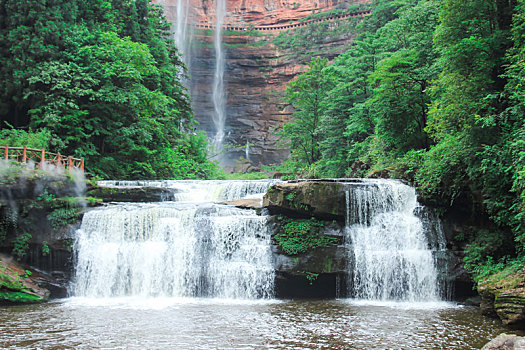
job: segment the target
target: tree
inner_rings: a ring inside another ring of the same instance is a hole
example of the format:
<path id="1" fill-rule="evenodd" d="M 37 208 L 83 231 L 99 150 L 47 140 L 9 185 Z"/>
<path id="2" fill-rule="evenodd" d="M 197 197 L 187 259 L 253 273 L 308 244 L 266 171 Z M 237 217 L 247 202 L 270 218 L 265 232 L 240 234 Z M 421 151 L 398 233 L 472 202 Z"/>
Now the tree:
<path id="1" fill-rule="evenodd" d="M 293 159 L 311 166 L 320 159 L 321 153 L 319 144 L 321 137 L 319 134 L 320 121 L 323 113 L 322 106 L 322 101 L 328 87 L 322 72 L 328 63 L 328 59 L 318 58 L 314 58 L 308 65 L 309 69 L 289 84 L 286 94 L 288 102 L 294 107 L 295 111 L 293 114 L 291 122 L 284 125 L 282 132 L 284 136 L 290 140 L 290 147 Z"/>

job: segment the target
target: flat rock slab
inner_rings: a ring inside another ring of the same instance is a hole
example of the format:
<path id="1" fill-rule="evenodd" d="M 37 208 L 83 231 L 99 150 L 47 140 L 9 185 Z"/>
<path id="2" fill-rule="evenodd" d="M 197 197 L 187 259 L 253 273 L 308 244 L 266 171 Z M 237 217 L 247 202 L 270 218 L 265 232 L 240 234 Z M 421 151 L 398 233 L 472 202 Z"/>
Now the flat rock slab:
<path id="1" fill-rule="evenodd" d="M 262 207 L 262 200 L 260 199 L 255 198 L 253 199 L 246 199 L 236 200 L 221 202 L 221 204 L 230 205 L 236 206 L 236 207 L 244 209 L 261 209 Z"/>

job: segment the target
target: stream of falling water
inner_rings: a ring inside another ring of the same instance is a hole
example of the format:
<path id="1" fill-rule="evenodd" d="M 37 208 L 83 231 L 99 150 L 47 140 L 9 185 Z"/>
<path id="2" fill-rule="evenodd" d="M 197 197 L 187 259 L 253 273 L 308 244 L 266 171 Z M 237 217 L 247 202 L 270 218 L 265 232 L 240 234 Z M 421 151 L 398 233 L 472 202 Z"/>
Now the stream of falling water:
<path id="1" fill-rule="evenodd" d="M 175 40 L 176 47 L 178 48 L 179 52 L 182 56 L 182 59 L 189 71 L 191 62 L 191 35 L 192 30 L 190 16 L 190 0 L 177 0 L 176 17 Z"/>
<path id="2" fill-rule="evenodd" d="M 444 236 L 440 229 L 433 241 L 428 239 L 428 233 L 421 219 L 415 215 L 418 205 L 415 189 L 398 181 L 382 180 L 366 180 L 360 185 L 352 185 L 347 192 L 347 218 L 346 229 L 349 245 L 350 261 L 353 261 L 352 276 L 349 280 L 349 289 L 355 298 L 371 300 L 421 301 L 430 302 L 437 301 L 441 298 L 434 252 L 445 249 Z"/>
<path id="3" fill-rule="evenodd" d="M 119 203 L 90 211 L 84 215 L 81 227 L 77 234 L 75 248 L 77 254 L 76 275 L 72 290 L 74 296 L 102 298 L 129 296 L 142 297 L 207 297 L 229 299 L 267 299 L 273 296 L 274 272 L 271 251 L 271 236 L 267 223 L 267 216 L 257 215 L 254 210 L 244 210 L 224 205 L 212 204 L 211 200 L 227 200 L 261 196 L 273 181 L 165 181 L 146 183 L 150 186 L 169 187 L 176 191 L 175 201 L 154 203 L 134 204 Z M 106 186 L 134 186 L 137 182 L 105 182 Z"/>
<path id="4" fill-rule="evenodd" d="M 214 126 L 215 124 L 216 133 L 213 139 L 213 143 L 216 148 L 219 148 L 224 143 L 225 131 L 225 114 L 226 100 L 224 88 L 224 81 L 225 59 L 222 41 L 222 29 L 226 12 L 226 0 L 216 0 L 216 20 L 214 44 L 216 59 L 212 94 L 214 107 L 213 120 Z"/>

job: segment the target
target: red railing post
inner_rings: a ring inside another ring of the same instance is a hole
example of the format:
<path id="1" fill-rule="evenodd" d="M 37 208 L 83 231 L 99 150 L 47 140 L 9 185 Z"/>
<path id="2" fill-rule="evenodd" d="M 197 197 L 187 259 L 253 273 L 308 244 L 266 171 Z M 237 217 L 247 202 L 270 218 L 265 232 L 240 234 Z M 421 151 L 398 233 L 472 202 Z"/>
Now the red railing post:
<path id="1" fill-rule="evenodd" d="M 6 144 L 5 147 L 4 157 L 7 162 L 8 159 L 8 147 Z"/>
<path id="2" fill-rule="evenodd" d="M 41 153 L 41 157 L 40 168 L 42 169 L 44 168 L 45 158 L 45 148 L 42 148 Z"/>
<path id="3" fill-rule="evenodd" d="M 74 157 L 70 156 L 68 158 L 68 170 L 71 170 L 73 163 L 73 158 Z"/>
<path id="4" fill-rule="evenodd" d="M 26 163 L 27 159 L 27 147 L 28 146 L 24 145 L 23 150 L 22 162 L 25 163 Z"/>
<path id="5" fill-rule="evenodd" d="M 81 161 L 80 168 L 83 174 L 84 172 L 84 158 L 81 158 Z"/>

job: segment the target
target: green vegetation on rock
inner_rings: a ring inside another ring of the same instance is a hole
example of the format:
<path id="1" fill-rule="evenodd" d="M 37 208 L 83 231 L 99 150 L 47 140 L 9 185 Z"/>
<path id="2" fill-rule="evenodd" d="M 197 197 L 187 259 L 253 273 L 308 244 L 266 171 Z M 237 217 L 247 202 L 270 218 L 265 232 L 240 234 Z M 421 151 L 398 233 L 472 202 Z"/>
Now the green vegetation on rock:
<path id="1" fill-rule="evenodd" d="M 36 294 L 30 287 L 24 285 L 24 281 L 31 275 L 30 271 L 26 270 L 24 274 L 20 275 L 14 270 L 9 267 L 0 259 L 0 302 L 19 303 L 31 303 L 44 301 L 46 299 Z"/>
<path id="2" fill-rule="evenodd" d="M 303 253 L 315 248 L 337 243 L 338 239 L 334 237 L 327 236 L 320 233 L 320 229 L 325 226 L 325 223 L 314 218 L 310 219 L 292 219 L 283 217 L 279 217 L 281 228 L 278 233 L 274 235 L 274 239 L 282 249 L 285 254 L 290 255 L 295 255 Z"/>

